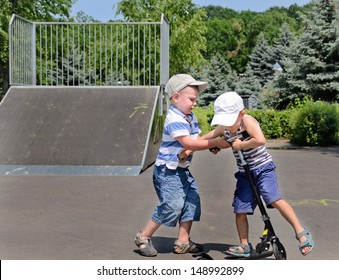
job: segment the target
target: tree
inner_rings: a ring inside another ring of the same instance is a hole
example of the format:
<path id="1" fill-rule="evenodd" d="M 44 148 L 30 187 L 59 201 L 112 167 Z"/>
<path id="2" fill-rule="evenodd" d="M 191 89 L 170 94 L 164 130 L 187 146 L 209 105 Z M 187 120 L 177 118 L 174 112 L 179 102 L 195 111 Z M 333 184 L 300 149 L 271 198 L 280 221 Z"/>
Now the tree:
<path id="1" fill-rule="evenodd" d="M 249 63 L 255 77 L 257 77 L 261 85 L 264 86 L 266 82 L 273 78 L 273 66 L 275 62 L 274 54 L 272 49 L 265 38 L 262 32 L 258 35 L 258 40 L 254 49 L 251 55 L 250 54 L 250 59 Z"/>
<path id="2" fill-rule="evenodd" d="M 281 73 L 279 75 L 275 75 L 274 78 L 266 83 L 263 89 L 262 95 L 260 99 L 263 106 L 274 107 L 278 105 L 279 101 L 278 97 L 279 97 L 280 92 L 284 90 L 286 86 L 285 80 L 281 78 L 283 74 L 283 72 L 286 67 L 288 63 L 288 59 L 291 50 L 291 46 L 296 39 L 296 35 L 290 31 L 289 25 L 284 22 L 280 29 L 280 36 L 275 39 L 272 49 L 275 62 L 282 67 Z"/>
<path id="3" fill-rule="evenodd" d="M 288 56 L 289 56 L 290 48 L 293 42 L 295 37 L 294 33 L 290 31 L 289 25 L 287 23 L 283 23 L 280 29 L 280 36 L 275 39 L 274 42 L 272 50 L 273 50 L 273 55 L 276 62 L 278 62 L 284 69 L 284 63 Z"/>
<path id="4" fill-rule="evenodd" d="M 16 14 L 33 21 L 61 21 L 69 17 L 71 7 L 77 0 L 42 0 L 38 1 L 24 0 L 0 0 L 0 75 L 0 81 L 2 81 L 2 94 L 0 91 L 0 96 L 5 93 L 9 87 L 9 65 L 8 56 L 9 52 L 8 47 L 8 30 L 9 24 L 12 14 Z"/>
<path id="5" fill-rule="evenodd" d="M 206 40 L 205 36 L 206 32 L 206 14 L 203 9 L 199 9 L 189 0 L 180 0 L 176 1 L 168 0 L 123 0 L 118 3 L 117 10 L 117 15 L 122 14 L 127 21 L 144 22 L 157 21 L 161 18 L 161 14 L 164 14 L 168 20 L 170 25 L 170 70 L 171 74 L 182 72 L 187 72 L 190 67 L 198 68 L 205 61 L 201 53 L 206 50 Z"/>
<path id="6" fill-rule="evenodd" d="M 279 101 L 282 108 L 287 105 L 290 101 L 297 97 L 302 97 L 308 95 L 312 97 L 316 100 L 319 99 L 327 101 L 339 100 L 339 45 L 337 29 L 338 25 L 338 17 L 339 9 L 338 0 L 321 0 L 316 3 L 315 8 L 307 15 L 302 16 L 303 22 L 303 32 L 295 43 L 291 46 L 288 60 L 286 61 L 285 72 L 282 77 L 282 81 L 286 89 L 281 92 Z"/>
<path id="7" fill-rule="evenodd" d="M 203 92 L 201 94 L 198 101 L 199 105 L 203 106 L 207 106 L 217 98 L 221 94 L 226 91 L 234 90 L 235 84 L 237 79 L 237 75 L 231 68 L 231 67 L 224 57 L 217 53 L 211 60 L 210 64 L 202 70 L 201 74 L 196 76 L 200 79 L 208 81 L 208 85 L 207 89 Z"/>
<path id="8" fill-rule="evenodd" d="M 235 90 L 239 95 L 243 96 L 243 98 L 247 99 L 251 98 L 257 101 L 256 102 L 256 103 L 260 103 L 261 84 L 260 83 L 257 77 L 255 77 L 253 72 L 249 64 L 248 64 L 246 68 L 246 72 L 241 75 L 240 74 L 240 78 L 235 85 L 234 91 Z M 260 104 L 257 105 L 260 106 Z"/>

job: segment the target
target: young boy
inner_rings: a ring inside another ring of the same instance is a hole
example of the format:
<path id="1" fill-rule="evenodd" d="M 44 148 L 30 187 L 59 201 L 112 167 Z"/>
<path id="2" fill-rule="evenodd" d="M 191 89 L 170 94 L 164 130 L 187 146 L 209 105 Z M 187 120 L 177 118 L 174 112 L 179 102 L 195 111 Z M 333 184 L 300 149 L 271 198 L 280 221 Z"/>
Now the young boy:
<path id="1" fill-rule="evenodd" d="M 191 76 L 187 74 L 178 74 L 171 77 L 166 86 L 165 91 L 170 101 L 170 107 L 166 117 L 162 139 L 162 141 L 156 161 L 154 165 L 153 176 L 153 184 L 160 202 L 156 207 L 150 219 L 143 230 L 138 233 L 135 238 L 135 243 L 138 247 L 141 255 L 149 257 L 156 256 L 157 252 L 151 242 L 151 238 L 155 232 L 162 224 L 170 227 L 174 227 L 179 223 L 178 237 L 174 244 L 173 252 L 178 254 L 189 253 L 195 253 L 202 250 L 202 246 L 190 240 L 190 233 L 193 221 L 199 221 L 201 212 L 200 203 L 200 197 L 197 185 L 193 177 L 188 168 L 193 156 L 189 150 L 202 150 L 214 147 L 224 148 L 229 146 L 224 138 L 208 139 L 210 137 L 199 138 L 200 131 L 196 117 L 192 111 L 196 105 L 196 102 L 200 92 L 207 87 L 207 82 L 197 81 Z M 212 138 L 214 134 L 210 134 Z"/>
<path id="2" fill-rule="evenodd" d="M 211 125 L 220 125 L 215 129 L 215 134 L 223 134 L 227 138 L 238 135 L 243 131 L 247 131 L 250 136 L 242 141 L 238 139 L 231 144 L 236 160 L 239 171 L 235 175 L 237 181 L 233 204 L 237 229 L 240 241 L 240 245 L 229 248 L 225 253 L 229 255 L 242 257 L 250 256 L 251 252 L 251 247 L 248 240 L 249 230 L 247 215 L 253 213 L 257 204 L 248 179 L 241 164 L 237 151 L 241 150 L 253 176 L 256 184 L 261 195 L 268 208 L 276 208 L 286 220 L 293 227 L 296 237 L 299 242 L 299 249 L 302 255 L 306 255 L 311 252 L 314 246 L 311 233 L 302 227 L 292 207 L 284 200 L 283 200 L 279 191 L 275 169 L 275 166 L 270 155 L 265 148 L 266 141 L 259 124 L 254 117 L 246 115 L 242 98 L 235 92 L 226 92 L 217 98 L 214 105 L 214 114 Z"/>

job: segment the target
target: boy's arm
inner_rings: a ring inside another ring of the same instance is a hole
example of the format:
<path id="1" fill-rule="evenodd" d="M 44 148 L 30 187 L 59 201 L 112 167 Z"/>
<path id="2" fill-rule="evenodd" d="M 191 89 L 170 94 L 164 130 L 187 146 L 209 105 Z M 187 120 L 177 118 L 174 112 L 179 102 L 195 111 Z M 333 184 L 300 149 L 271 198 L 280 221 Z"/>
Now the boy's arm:
<path id="1" fill-rule="evenodd" d="M 238 139 L 233 142 L 232 145 L 232 149 L 236 151 L 242 150 L 244 149 L 255 148 L 262 145 L 265 145 L 266 141 L 265 137 L 258 122 L 255 118 L 249 116 L 243 119 L 243 127 L 248 133 L 251 137 L 252 138 L 247 141 L 242 141 Z"/>
<path id="2" fill-rule="evenodd" d="M 197 140 L 192 140 L 195 141 L 206 140 L 213 139 L 217 140 L 219 138 L 224 140 L 222 141 L 221 142 L 221 147 L 220 147 L 216 145 L 212 147 L 200 148 L 192 148 L 190 149 L 186 148 L 182 151 L 180 152 L 179 157 L 180 161 L 185 161 L 189 155 L 190 155 L 195 151 L 207 149 L 219 148 L 219 150 L 224 148 L 228 148 L 231 146 L 227 143 L 225 147 L 224 138 L 219 137 L 224 135 L 224 129 L 222 126 L 218 126 L 213 130 L 204 135 L 199 137 Z M 177 140 L 185 147 L 183 143 L 183 141 L 186 145 L 190 145 L 190 141 L 184 140 L 180 141 L 178 136 Z M 218 143 L 220 144 L 220 140 L 218 140 L 217 145 Z M 217 153 L 217 152 L 218 151 L 214 152 Z"/>
<path id="3" fill-rule="evenodd" d="M 199 137 L 199 139 L 213 139 L 224 135 L 224 128 L 221 126 L 217 126 L 215 129 L 209 132 L 204 135 Z"/>
<path id="4" fill-rule="evenodd" d="M 202 150 L 208 149 L 213 147 L 217 147 L 221 149 L 227 148 L 231 146 L 230 145 L 223 137 L 219 137 L 211 139 L 207 139 L 199 138 L 195 140 L 192 139 L 190 135 L 186 135 L 184 136 L 180 136 L 175 139 L 178 140 L 185 150 L 197 151 Z"/>

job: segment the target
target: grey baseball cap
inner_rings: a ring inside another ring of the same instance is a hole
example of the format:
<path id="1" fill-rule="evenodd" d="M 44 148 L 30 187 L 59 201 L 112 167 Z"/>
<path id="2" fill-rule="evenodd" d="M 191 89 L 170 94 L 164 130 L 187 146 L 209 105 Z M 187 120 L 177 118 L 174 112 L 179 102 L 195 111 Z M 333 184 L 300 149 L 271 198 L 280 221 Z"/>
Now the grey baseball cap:
<path id="1" fill-rule="evenodd" d="M 191 75 L 187 74 L 176 74 L 171 77 L 167 83 L 165 88 L 165 92 L 169 100 L 169 98 L 171 98 L 174 93 L 177 92 L 181 91 L 183 89 L 188 86 L 198 86 L 199 90 L 199 93 L 206 89 L 208 84 L 208 82 L 195 80 Z"/>

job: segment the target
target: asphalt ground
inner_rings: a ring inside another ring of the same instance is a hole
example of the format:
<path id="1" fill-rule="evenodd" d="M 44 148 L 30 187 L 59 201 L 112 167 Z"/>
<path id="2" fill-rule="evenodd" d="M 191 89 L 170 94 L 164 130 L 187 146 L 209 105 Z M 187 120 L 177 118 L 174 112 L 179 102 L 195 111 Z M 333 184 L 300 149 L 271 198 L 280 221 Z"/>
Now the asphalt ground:
<path id="1" fill-rule="evenodd" d="M 0 259 L 5 260 L 137 260 L 146 259 L 137 253 L 134 243 L 135 234 L 145 225 L 158 201 L 152 185 L 152 167 L 137 176 L 126 177 L 114 176 L 60 176 L 6 175 L 0 176 Z M 305 148 L 291 146 L 287 141 L 273 141 L 266 144 L 277 167 L 278 178 L 282 195 L 293 207 L 302 224 L 311 230 L 315 244 L 314 250 L 305 258 L 298 252 L 298 243 L 290 226 L 275 209 L 268 210 L 275 231 L 286 250 L 288 260 L 339 260 L 339 253 L 336 249 L 339 243 L 339 187 L 339 147 L 319 148 Z M 222 260 L 226 256 L 221 253 L 231 245 L 239 244 L 235 227 L 233 210 L 231 205 L 235 182 L 234 173 L 236 169 L 235 162 L 230 150 L 224 150 L 216 156 L 207 151 L 196 152 L 190 169 L 200 187 L 202 206 L 201 222 L 194 223 L 191 234 L 192 240 L 204 244 L 205 252 L 215 259 Z M 172 247 L 177 235 L 178 228 L 159 227 L 152 240 L 159 253 L 155 260 L 192 260 L 192 254 L 178 255 L 172 253 Z M 253 244 L 259 243 L 264 226 L 258 209 L 249 219 L 250 227 L 250 239 Z"/>

